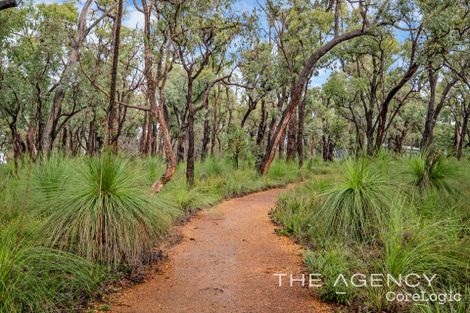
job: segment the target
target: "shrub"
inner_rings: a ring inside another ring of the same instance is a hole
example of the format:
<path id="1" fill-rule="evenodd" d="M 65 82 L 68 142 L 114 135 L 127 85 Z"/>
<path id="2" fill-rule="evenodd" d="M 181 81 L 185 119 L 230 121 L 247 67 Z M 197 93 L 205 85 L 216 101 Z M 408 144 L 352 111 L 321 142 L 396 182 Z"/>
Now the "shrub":
<path id="1" fill-rule="evenodd" d="M 314 252 L 308 249 L 304 255 L 304 261 L 310 273 L 317 273 L 321 274 L 322 281 L 323 285 L 320 290 L 320 299 L 327 301 L 333 301 L 339 303 L 347 303 L 354 293 L 349 283 L 347 286 L 338 279 L 342 274 L 347 280 L 351 273 L 351 261 L 349 256 L 347 247 L 333 244 L 327 248 Z"/>
<path id="2" fill-rule="evenodd" d="M 380 225 L 386 222 L 390 209 L 391 198 L 390 193 L 393 189 L 391 183 L 382 175 L 373 169 L 368 161 L 364 159 L 352 160 L 346 161 L 342 169 L 340 180 L 332 185 L 322 194 L 323 200 L 319 202 L 313 217 L 316 222 L 317 229 L 325 236 L 340 236 L 344 238 L 362 240 L 375 238 L 378 234 Z"/>
<path id="3" fill-rule="evenodd" d="M 446 159 L 441 155 L 428 152 L 424 152 L 419 155 L 412 156 L 409 160 L 409 173 L 412 178 L 412 184 L 418 187 L 421 191 L 434 188 L 440 190 L 451 192 L 453 191 L 448 181 L 451 177 L 455 175 L 455 167 Z"/>
<path id="4" fill-rule="evenodd" d="M 168 208 L 159 207 L 158 203 L 152 202 L 146 193 L 146 188 L 140 187 L 140 179 L 125 161 L 106 155 L 99 158 L 91 158 L 82 163 L 77 169 L 67 169 L 76 172 L 65 184 L 64 189 L 59 192 L 55 190 L 44 190 L 49 198 L 55 197 L 41 232 L 48 245 L 58 247 L 67 251 L 76 253 L 89 259 L 114 264 L 124 263 L 133 266 L 139 265 L 153 246 L 155 240 L 165 232 L 169 226 L 170 219 L 167 213 Z"/>
<path id="5" fill-rule="evenodd" d="M 33 245 L 29 240 L 18 237 L 16 227 L 10 226 L 0 232 L 0 280 L 0 312 L 22 313 L 29 312 L 56 312 L 60 309 L 69 312 L 80 310 L 76 306 L 82 301 L 93 296 L 95 291 L 100 287 L 107 277 L 106 272 L 89 261 L 69 253 L 53 249 Z"/>

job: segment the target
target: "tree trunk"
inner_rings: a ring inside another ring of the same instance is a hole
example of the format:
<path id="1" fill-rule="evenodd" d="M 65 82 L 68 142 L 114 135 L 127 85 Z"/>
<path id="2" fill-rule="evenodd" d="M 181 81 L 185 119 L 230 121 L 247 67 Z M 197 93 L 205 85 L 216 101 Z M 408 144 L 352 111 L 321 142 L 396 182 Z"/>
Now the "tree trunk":
<path id="1" fill-rule="evenodd" d="M 261 115 L 257 133 L 256 142 L 257 147 L 261 150 L 263 143 L 264 138 L 266 129 L 266 120 L 267 114 L 266 110 L 265 99 L 261 100 Z"/>
<path id="2" fill-rule="evenodd" d="M 144 73 L 147 84 L 146 96 L 150 104 L 150 111 L 159 123 L 160 131 L 163 141 L 167 163 L 165 173 L 151 185 L 151 192 L 158 193 L 165 184 L 171 180 L 176 170 L 176 161 L 172 145 L 167 121 L 164 112 L 163 103 L 157 104 L 156 95 L 156 82 L 153 76 L 153 61 L 151 27 L 151 13 L 155 6 L 152 0 L 148 6 L 147 1 L 143 0 L 142 3 L 145 21 L 144 32 Z"/>
<path id="3" fill-rule="evenodd" d="M 142 132 L 140 140 L 139 148 L 139 152 L 143 155 L 146 155 L 147 147 L 146 149 L 147 140 L 147 136 L 148 122 L 149 116 L 151 113 L 147 111 L 145 111 L 144 114 L 144 118 L 142 128 Z"/>
<path id="4" fill-rule="evenodd" d="M 210 138 L 210 132 L 209 119 L 210 115 L 209 104 L 209 97 L 206 97 L 204 101 L 204 107 L 206 111 L 204 117 L 203 130 L 203 134 L 201 150 L 201 159 L 202 161 L 206 158 L 207 154 L 208 146 Z"/>
<path id="5" fill-rule="evenodd" d="M 463 146 L 468 129 L 468 122 L 470 114 L 470 112 L 465 112 L 463 118 L 459 139 L 460 139 L 457 146 L 456 154 L 456 158 L 459 160 L 461 160 L 463 153 Z"/>
<path id="6" fill-rule="evenodd" d="M 307 89 L 305 89 L 304 93 L 304 97 L 299 106 L 298 114 L 297 145 L 297 151 L 299 159 L 299 168 L 303 167 L 304 161 L 304 128 L 305 114 L 307 98 Z"/>
<path id="7" fill-rule="evenodd" d="M 107 127 L 108 134 L 107 143 L 109 150 L 114 153 L 117 153 L 118 148 L 117 141 L 117 130 L 116 126 L 117 118 L 116 95 L 117 75 L 119 56 L 120 37 L 121 25 L 123 6 L 123 0 L 118 0 L 118 6 L 116 15 L 114 19 L 113 34 L 112 40 L 113 44 L 112 63 L 111 75 L 108 112 L 107 121 L 108 122 Z"/>
<path id="8" fill-rule="evenodd" d="M 96 150 L 96 143 L 97 135 L 96 126 L 96 122 L 95 120 L 96 118 L 94 114 L 92 121 L 90 121 L 89 125 L 88 134 L 88 138 L 87 143 L 86 150 L 87 155 L 91 156 L 95 154 Z"/>
<path id="9" fill-rule="evenodd" d="M 275 156 L 275 147 L 277 147 L 280 141 L 289 120 L 294 111 L 299 103 L 303 91 L 313 70 L 319 59 L 329 52 L 333 48 L 340 43 L 366 34 L 368 30 L 360 28 L 360 29 L 351 31 L 347 33 L 337 36 L 315 51 L 310 56 L 302 70 L 292 92 L 290 101 L 287 107 L 283 112 L 280 120 L 277 125 L 272 138 L 267 144 L 265 153 L 258 164 L 258 169 L 259 174 L 264 175 L 268 170 Z"/>
<path id="10" fill-rule="evenodd" d="M 41 135 L 42 147 L 41 151 L 48 153 L 52 152 L 53 143 L 57 126 L 57 123 L 60 116 L 61 107 L 65 96 L 65 89 L 79 59 L 80 48 L 87 34 L 86 23 L 88 13 L 90 8 L 94 1 L 95 0 L 87 0 L 84 5 L 80 13 L 77 25 L 77 32 L 75 33 L 74 40 L 69 56 L 68 60 L 65 66 L 62 74 L 61 81 L 56 88 L 47 122 L 44 131 Z"/>
<path id="11" fill-rule="evenodd" d="M 381 109 L 379 113 L 377 131 L 374 152 L 375 154 L 381 148 L 384 142 L 387 130 L 387 126 L 389 122 L 387 120 L 389 107 L 391 102 L 399 91 L 407 82 L 411 80 L 419 67 L 417 63 L 412 63 L 409 67 L 404 75 L 400 80 L 388 93 L 386 97 L 380 106 Z"/>
<path id="12" fill-rule="evenodd" d="M 297 137 L 296 137 L 298 132 L 297 123 L 297 114 L 295 114 L 295 110 L 294 109 L 294 114 L 292 114 L 290 120 L 289 120 L 287 136 L 287 148 L 286 157 L 287 161 L 292 161 L 294 160 L 297 153 Z"/>
<path id="13" fill-rule="evenodd" d="M 9 8 L 16 7 L 18 4 L 17 0 L 0 0 L 0 10 L 8 9 Z"/>
<path id="14" fill-rule="evenodd" d="M 430 91 L 430 97 L 427 110 L 426 119 L 422 139 L 420 145 L 422 149 L 428 148 L 432 145 L 433 141 L 433 132 L 438 116 L 446 103 L 447 97 L 449 93 L 453 86 L 457 83 L 458 79 L 459 78 L 455 77 L 451 81 L 447 83 L 443 91 L 438 105 L 436 107 L 436 96 L 437 78 L 436 71 L 432 68 L 432 64 L 430 62 L 428 65 L 428 76 Z"/>
<path id="15" fill-rule="evenodd" d="M 216 139 L 218 127 L 218 105 L 219 87 L 217 87 L 216 97 L 215 98 L 213 107 L 212 118 L 211 133 L 210 131 L 211 140 L 210 138 L 211 143 L 210 152 L 211 156 L 215 156 L 214 155 L 216 143 Z"/>
<path id="16" fill-rule="evenodd" d="M 194 143 L 195 139 L 194 126 L 195 121 L 194 118 L 195 112 L 191 112 L 192 110 L 191 108 L 188 117 L 188 140 L 187 159 L 186 178 L 188 187 L 193 187 L 194 185 L 194 169 L 195 155 L 194 157 L 195 150 Z"/>

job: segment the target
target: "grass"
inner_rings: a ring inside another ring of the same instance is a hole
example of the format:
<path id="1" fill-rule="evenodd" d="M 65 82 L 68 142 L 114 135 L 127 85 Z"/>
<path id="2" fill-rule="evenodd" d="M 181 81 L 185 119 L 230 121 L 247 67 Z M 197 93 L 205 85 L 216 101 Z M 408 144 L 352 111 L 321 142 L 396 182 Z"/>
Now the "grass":
<path id="1" fill-rule="evenodd" d="M 185 219 L 199 209 L 213 205 L 224 199 L 296 181 L 308 175 L 309 171 L 300 172 L 296 165 L 276 160 L 274 170 L 264 177 L 259 176 L 248 161 L 241 161 L 237 170 L 231 159 L 212 157 L 196 165 L 196 186 L 188 191 L 185 183 L 184 164 L 178 166 L 174 179 L 158 195 L 149 195 L 149 185 L 164 172 L 165 164 L 160 158 L 129 158 L 122 156 L 112 157 L 108 155 L 94 157 L 65 158 L 54 154 L 50 158 L 20 167 L 17 178 L 9 165 L 0 165 L 0 237 L 2 244 L 0 248 L 0 312 L 73 312 L 81 310 L 85 300 L 99 296 L 105 282 L 112 278 L 117 279 L 144 266 L 152 257 L 153 248 L 166 238 L 165 234 L 171 224 L 180 219 Z M 8 231 L 14 226 L 14 233 Z"/>
<path id="2" fill-rule="evenodd" d="M 362 159 L 345 161 L 340 168 L 331 168 L 331 172 L 322 179 L 315 178 L 281 196 L 272 215 L 274 221 L 284 226 L 280 232 L 293 236 L 309 248 L 304 260 L 309 272 L 322 273 L 325 284 L 318 291 L 322 299 L 347 306 L 342 308 L 349 312 L 465 312 L 469 311 L 470 251 L 469 213 L 468 200 L 470 190 L 468 162 L 457 163 L 450 159 L 425 161 L 428 156 L 422 156 L 400 159 L 382 155 L 379 159 L 366 160 Z M 381 288 L 369 287 L 348 289 L 345 295 L 337 295 L 338 288 L 331 283 L 340 273 L 347 276 L 355 272 L 369 275 L 373 273 L 397 276 L 411 273 L 437 275 L 431 287 L 419 289 L 407 287 L 385 286 Z M 386 300 L 386 294 L 391 291 L 407 293 L 440 293 L 459 292 L 463 298 L 461 302 L 438 304 L 431 302 L 391 302 Z M 410 163 L 416 162 L 433 162 L 432 166 L 424 165 L 424 172 L 413 171 Z M 425 179 L 426 183 L 417 183 Z"/>
<path id="3" fill-rule="evenodd" d="M 337 183 L 331 185 L 321 196 L 322 198 L 313 214 L 313 221 L 321 221 L 315 227 L 326 236 L 331 236 L 347 238 L 351 238 L 359 240 L 370 240 L 377 236 L 379 232 L 379 225 L 382 225 L 388 219 L 391 205 L 391 192 L 392 186 L 387 178 L 379 173 L 381 172 L 374 169 L 371 163 L 365 159 L 354 160 L 352 159 L 345 162 L 342 169 L 343 174 Z"/>
<path id="4" fill-rule="evenodd" d="M 70 312 L 79 311 L 79 304 L 95 295 L 97 291 L 107 279 L 107 272 L 100 267 L 87 260 L 63 251 L 35 245 L 30 238 L 23 238 L 18 236 L 17 225 L 12 225 L 0 231 L 0 280 L 0 312 L 22 313 L 27 312 L 56 312 L 60 310 Z"/>
<path id="5" fill-rule="evenodd" d="M 106 155 L 101 157 L 85 160 L 76 170 L 75 175 L 71 175 L 63 187 L 56 188 L 55 176 L 53 171 L 41 177 L 41 182 L 45 182 L 45 186 L 41 190 L 40 194 L 50 203 L 44 225 L 40 231 L 47 245 L 78 254 L 91 260 L 115 265 L 124 264 L 137 267 L 149 254 L 157 238 L 165 234 L 170 224 L 170 219 L 167 208 L 152 202 L 145 189 L 141 187 L 138 176 L 125 161 Z M 50 174 L 54 178 L 48 180 Z M 67 172 L 72 173 L 71 168 Z"/>
<path id="6" fill-rule="evenodd" d="M 436 189 L 441 191 L 452 192 L 453 190 L 448 180 L 457 175 L 456 174 L 456 168 L 454 163 L 450 160 L 439 154 L 434 154 L 431 152 L 424 152 L 424 153 L 410 157 L 408 161 L 409 165 L 409 173 L 411 178 L 412 184 L 419 188 L 422 191 L 432 189 Z"/>

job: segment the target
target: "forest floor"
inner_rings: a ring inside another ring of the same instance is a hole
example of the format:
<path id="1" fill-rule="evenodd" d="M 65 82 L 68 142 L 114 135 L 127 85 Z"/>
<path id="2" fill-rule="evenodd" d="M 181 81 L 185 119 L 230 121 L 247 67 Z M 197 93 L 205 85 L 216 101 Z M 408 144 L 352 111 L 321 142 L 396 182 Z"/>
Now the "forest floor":
<path id="1" fill-rule="evenodd" d="M 308 288 L 302 288 L 299 282 L 290 288 L 288 278 L 283 278 L 283 284 L 279 288 L 279 279 L 274 273 L 293 274 L 298 277 L 304 270 L 302 263 L 302 248 L 286 237 L 277 235 L 269 215 L 270 209 L 274 207 L 278 195 L 292 186 L 285 188 L 272 189 L 225 201 L 211 208 L 199 211 L 186 225 L 176 226 L 174 231 L 181 235 L 181 241 L 164 252 L 168 257 L 145 282 L 113 294 L 110 300 L 112 312 L 121 312 L 150 313 L 154 312 L 191 313 L 234 312 L 238 313 L 259 312 L 332 312 L 331 307 L 314 297 Z"/>

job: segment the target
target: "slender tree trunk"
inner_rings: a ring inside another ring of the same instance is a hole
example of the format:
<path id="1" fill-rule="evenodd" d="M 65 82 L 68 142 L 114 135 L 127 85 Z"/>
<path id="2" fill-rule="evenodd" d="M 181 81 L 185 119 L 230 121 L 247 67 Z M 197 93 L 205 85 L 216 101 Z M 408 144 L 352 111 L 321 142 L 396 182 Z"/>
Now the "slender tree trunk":
<path id="1" fill-rule="evenodd" d="M 192 74 L 190 71 L 188 74 L 187 89 L 187 93 L 186 98 L 187 102 L 186 106 L 188 111 L 187 124 L 187 143 L 186 166 L 186 182 L 188 187 L 190 188 L 194 186 L 195 149 L 195 129 L 194 131 L 196 111 L 193 104 L 193 83 Z"/>
<path id="2" fill-rule="evenodd" d="M 177 143 L 177 163 L 183 162 L 184 160 L 185 150 L 185 146 L 186 130 L 184 129 L 180 129 L 180 132 L 178 136 Z"/>
<path id="3" fill-rule="evenodd" d="M 156 82 L 153 75 L 153 60 L 152 47 L 151 24 L 151 13 L 155 6 L 154 1 L 150 1 L 150 5 L 147 5 L 147 0 L 142 0 L 142 3 L 145 21 L 144 30 L 144 73 L 147 84 L 147 90 L 146 95 L 150 105 L 150 111 L 159 123 L 160 131 L 163 141 L 167 163 L 165 173 L 151 185 L 151 192 L 158 193 L 165 184 L 171 180 L 176 170 L 176 161 L 171 141 L 168 124 L 164 112 L 163 103 L 157 104 L 156 93 Z"/>
<path id="4" fill-rule="evenodd" d="M 94 0 L 87 0 L 84 5 L 81 11 L 78 19 L 77 28 L 71 50 L 61 78 L 61 83 L 56 87 L 50 111 L 44 131 L 41 135 L 41 148 L 40 152 L 50 153 L 52 150 L 58 120 L 60 116 L 61 108 L 65 95 L 65 89 L 79 59 L 80 48 L 88 32 L 86 22 L 88 13 L 92 4 L 93 4 Z"/>
<path id="5" fill-rule="evenodd" d="M 62 130 L 61 147 L 62 152 L 63 150 L 64 155 L 66 154 L 67 146 L 68 129 L 65 125 Z"/>
<path id="6" fill-rule="evenodd" d="M 463 146 L 466 134 L 467 134 L 468 128 L 468 122 L 470 114 L 470 112 L 465 112 L 463 118 L 462 125 L 460 129 L 460 139 L 457 146 L 456 154 L 456 158 L 459 160 L 461 160 L 463 153 Z"/>
<path id="7" fill-rule="evenodd" d="M 333 48 L 338 44 L 356 37 L 364 35 L 368 32 L 366 29 L 361 28 L 361 29 L 351 31 L 341 35 L 336 36 L 331 40 L 321 47 L 313 52 L 308 59 L 303 69 L 302 70 L 291 94 L 291 98 L 287 107 L 283 112 L 280 120 L 274 132 L 272 140 L 269 141 L 266 147 L 266 151 L 264 155 L 258 163 L 258 171 L 262 176 L 267 172 L 275 156 L 275 147 L 277 147 L 281 139 L 288 122 L 291 116 L 299 103 L 303 91 L 313 70 L 319 59 L 329 52 Z"/>
<path id="8" fill-rule="evenodd" d="M 294 114 L 292 114 L 290 120 L 289 120 L 287 136 L 287 148 L 286 157 L 287 161 L 293 161 L 295 158 L 297 151 L 297 137 L 296 137 L 298 133 L 297 122 L 297 114 L 295 114 L 295 110 L 294 109 Z"/>
<path id="9" fill-rule="evenodd" d="M 426 119 L 422 139 L 420 145 L 422 149 L 428 148 L 432 145 L 433 141 L 433 131 L 438 117 L 441 111 L 444 107 L 446 103 L 447 97 L 450 91 L 453 87 L 458 81 L 458 77 L 455 77 L 450 81 L 445 86 L 439 102 L 436 106 L 436 98 L 437 76 L 436 71 L 432 68 L 432 64 L 430 62 L 428 65 L 428 76 L 430 91 L 430 97 L 427 110 Z"/>
<path id="10" fill-rule="evenodd" d="M 142 155 L 145 155 L 147 140 L 147 133 L 149 116 L 151 113 L 145 110 L 144 117 L 142 128 L 142 132 L 140 140 L 139 151 Z"/>
<path id="11" fill-rule="evenodd" d="M 87 147 L 86 151 L 87 155 L 91 156 L 95 154 L 96 150 L 96 142 L 97 136 L 95 115 L 94 114 L 92 121 L 90 121 L 89 125 L 88 134 Z"/>
<path id="12" fill-rule="evenodd" d="M 123 0 L 118 0 L 118 6 L 116 15 L 114 19 L 113 34 L 113 46 L 112 61 L 111 78 L 110 87 L 108 112 L 107 121 L 108 122 L 107 127 L 108 134 L 107 135 L 107 145 L 111 152 L 116 153 L 118 149 L 117 140 L 117 130 L 116 126 L 117 120 L 116 92 L 117 80 L 117 73 L 119 57 L 120 37 L 121 26 L 123 7 Z"/>
<path id="13" fill-rule="evenodd" d="M 435 110 L 436 94 L 437 76 L 432 66 L 431 62 L 429 62 L 428 67 L 428 77 L 430 92 L 430 96 L 427 111 L 425 123 L 421 145 L 421 148 L 426 148 L 430 147 L 433 141 L 433 132 L 435 120 Z"/>
<path id="14" fill-rule="evenodd" d="M 212 121 L 211 132 L 210 136 L 211 136 L 210 142 L 211 142 L 210 152 L 211 156 L 214 156 L 216 143 L 216 139 L 218 127 L 218 104 L 219 88 L 218 86 L 216 90 L 217 90 L 214 102 L 212 114 Z"/>
<path id="15" fill-rule="evenodd" d="M 191 112 L 192 110 L 191 108 L 188 117 L 188 144 L 187 159 L 186 178 L 188 187 L 193 187 L 194 185 L 194 169 L 195 155 L 194 157 L 195 149 L 194 144 L 195 138 L 194 125 L 195 121 L 194 118 L 195 112 Z"/>
<path id="16" fill-rule="evenodd" d="M 27 135 L 26 137 L 27 149 L 31 159 L 34 162 L 36 160 L 37 154 L 37 150 L 35 144 L 35 139 L 34 139 L 36 131 L 35 127 L 31 123 L 28 127 Z"/>
<path id="17" fill-rule="evenodd" d="M 203 134 L 201 150 L 201 159 L 202 161 L 206 158 L 208 149 L 208 145 L 210 140 L 210 130 L 209 119 L 210 115 L 209 104 L 209 97 L 206 97 L 204 101 L 204 107 L 206 111 L 204 117 L 203 130 Z"/>
<path id="18" fill-rule="evenodd" d="M 266 110 L 265 99 L 261 100 L 261 113 L 260 120 L 257 133 L 256 142 L 257 147 L 261 150 L 266 130 L 266 120 L 267 114 Z"/>
<path id="19" fill-rule="evenodd" d="M 307 87 L 304 92 L 304 97 L 299 106 L 298 115 L 298 119 L 297 140 L 297 151 L 299 159 L 299 168 L 303 167 L 304 161 L 304 132 L 305 114 L 307 98 Z"/>

